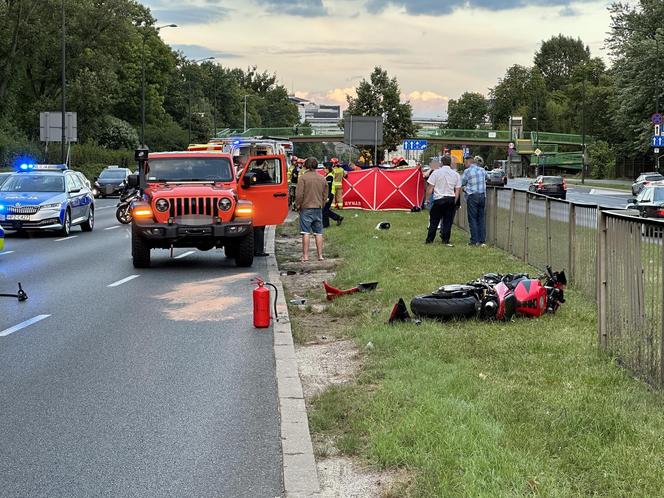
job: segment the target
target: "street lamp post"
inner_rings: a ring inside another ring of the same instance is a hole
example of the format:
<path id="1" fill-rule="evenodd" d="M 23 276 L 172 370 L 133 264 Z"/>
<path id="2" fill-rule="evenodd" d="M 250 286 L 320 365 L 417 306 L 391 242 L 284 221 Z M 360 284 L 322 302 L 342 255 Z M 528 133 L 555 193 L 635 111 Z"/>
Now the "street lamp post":
<path id="1" fill-rule="evenodd" d="M 62 0 L 61 5 L 62 26 L 61 41 L 61 84 L 62 86 L 61 95 L 61 163 L 66 163 L 66 101 L 66 23 L 65 0 Z"/>
<path id="2" fill-rule="evenodd" d="M 250 95 L 249 94 L 245 94 L 244 97 L 244 109 L 243 128 L 243 132 L 246 132 L 247 128 L 247 99 Z"/>
<path id="3" fill-rule="evenodd" d="M 191 109 L 192 101 L 192 97 L 191 78 L 187 78 L 188 90 L 188 141 L 191 145 L 192 123 L 192 114 Z M 193 59 L 192 64 L 197 64 L 201 62 L 215 60 L 216 57 L 211 56 L 205 58 L 194 60 Z"/>
<path id="4" fill-rule="evenodd" d="M 145 145 L 145 97 L 145 56 L 146 34 L 147 26 L 145 26 L 142 35 L 141 69 L 142 76 L 141 77 L 141 144 Z M 155 28 L 158 33 L 163 28 L 179 27 L 175 24 L 170 24 L 168 25 L 160 26 Z"/>

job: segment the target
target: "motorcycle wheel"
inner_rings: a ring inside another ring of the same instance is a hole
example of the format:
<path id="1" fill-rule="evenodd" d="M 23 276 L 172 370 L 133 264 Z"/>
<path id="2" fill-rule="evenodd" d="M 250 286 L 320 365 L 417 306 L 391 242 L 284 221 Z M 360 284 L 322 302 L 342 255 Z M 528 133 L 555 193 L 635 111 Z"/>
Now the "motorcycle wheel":
<path id="1" fill-rule="evenodd" d="M 441 295 L 431 294 L 415 296 L 411 301 L 411 311 L 416 315 L 421 317 L 438 318 L 465 317 L 471 317 L 476 315 L 478 300 L 474 296 L 462 297 L 446 297 Z"/>
<path id="2" fill-rule="evenodd" d="M 123 224 L 127 224 L 131 223 L 132 219 L 131 210 L 129 205 L 119 207 L 116 211 L 116 218 L 119 222 Z"/>

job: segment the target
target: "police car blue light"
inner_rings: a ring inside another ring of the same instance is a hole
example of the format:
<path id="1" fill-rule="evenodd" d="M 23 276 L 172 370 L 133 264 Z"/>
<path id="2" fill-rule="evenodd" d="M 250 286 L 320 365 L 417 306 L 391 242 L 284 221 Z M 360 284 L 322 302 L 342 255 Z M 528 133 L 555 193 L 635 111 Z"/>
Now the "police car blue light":
<path id="1" fill-rule="evenodd" d="M 12 230 L 56 230 L 63 235 L 68 236 L 72 226 L 80 225 L 83 231 L 91 231 L 94 226 L 94 198 L 89 188 L 76 172 L 69 170 L 66 165 L 51 165 L 22 162 L 18 166 L 16 173 L 10 175 L 0 186 L 0 226 Z"/>

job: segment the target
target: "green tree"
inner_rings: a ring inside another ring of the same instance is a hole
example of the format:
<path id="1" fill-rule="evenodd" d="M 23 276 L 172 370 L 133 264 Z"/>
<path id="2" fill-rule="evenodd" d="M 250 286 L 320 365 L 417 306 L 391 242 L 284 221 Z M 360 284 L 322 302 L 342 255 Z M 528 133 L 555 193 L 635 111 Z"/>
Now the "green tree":
<path id="1" fill-rule="evenodd" d="M 488 105 L 485 97 L 479 93 L 466 92 L 457 100 L 450 100 L 448 104 L 448 120 L 447 127 L 453 129 L 474 129 L 480 127 L 485 121 L 488 111 Z"/>
<path id="2" fill-rule="evenodd" d="M 100 123 L 100 129 L 96 136 L 98 144 L 104 147 L 115 149 L 133 149 L 139 144 L 139 137 L 137 131 L 127 122 L 112 116 L 104 116 Z"/>
<path id="3" fill-rule="evenodd" d="M 548 91 L 554 91 L 562 89 L 569 81 L 576 66 L 586 62 L 590 59 L 590 51 L 588 47 L 584 45 L 580 38 L 576 39 L 560 34 L 546 41 L 543 41 L 539 50 L 535 53 L 534 60 L 534 64 L 541 72 Z"/>
<path id="4" fill-rule="evenodd" d="M 356 90 L 356 97 L 347 96 L 348 111 L 351 115 L 362 116 L 382 116 L 384 120 L 384 147 L 389 151 L 396 150 L 404 138 L 415 136 L 417 128 L 412 121 L 412 108 L 409 102 L 401 102 L 399 85 L 395 77 L 390 78 L 385 70 L 380 67 L 375 67 L 368 82 L 365 78 L 360 82 Z"/>
<path id="5" fill-rule="evenodd" d="M 612 74 L 615 82 L 615 112 L 613 116 L 613 125 L 624 134 L 619 147 L 623 153 L 632 156 L 638 153 L 649 153 L 649 144 L 653 129 L 648 117 L 656 110 L 658 101 L 661 112 L 664 101 L 664 68 L 662 62 L 664 55 L 664 30 L 661 26 L 661 22 L 664 17 L 664 2 L 656 0 L 639 0 L 636 4 L 614 3 L 610 8 L 612 21 L 611 32 L 607 41 L 613 60 Z"/>
<path id="6" fill-rule="evenodd" d="M 506 72 L 505 76 L 499 80 L 497 85 L 489 90 L 491 104 L 489 110 L 490 118 L 494 128 L 501 129 L 507 128 L 510 115 L 525 115 L 530 102 L 528 87 L 531 72 L 529 68 L 518 65 L 512 65 Z"/>
<path id="7" fill-rule="evenodd" d="M 607 142 L 602 140 L 598 140 L 587 146 L 588 162 L 591 176 L 595 178 L 609 178 L 615 176 L 616 157 L 615 153 Z"/>

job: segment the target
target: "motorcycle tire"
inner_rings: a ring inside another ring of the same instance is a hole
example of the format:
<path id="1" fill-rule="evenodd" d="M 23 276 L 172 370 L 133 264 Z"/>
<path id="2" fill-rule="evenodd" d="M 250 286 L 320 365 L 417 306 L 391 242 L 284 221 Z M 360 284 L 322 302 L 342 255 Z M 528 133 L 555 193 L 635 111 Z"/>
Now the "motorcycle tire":
<path id="1" fill-rule="evenodd" d="M 477 298 L 473 296 L 463 297 L 447 297 L 440 295 L 430 294 L 413 297 L 410 304 L 412 313 L 418 317 L 437 318 L 471 317 L 476 315 L 478 302 Z"/>
<path id="2" fill-rule="evenodd" d="M 116 210 L 116 218 L 119 222 L 123 224 L 127 224 L 131 223 L 132 219 L 132 217 L 131 210 L 129 206 L 125 207 L 121 207 Z"/>

